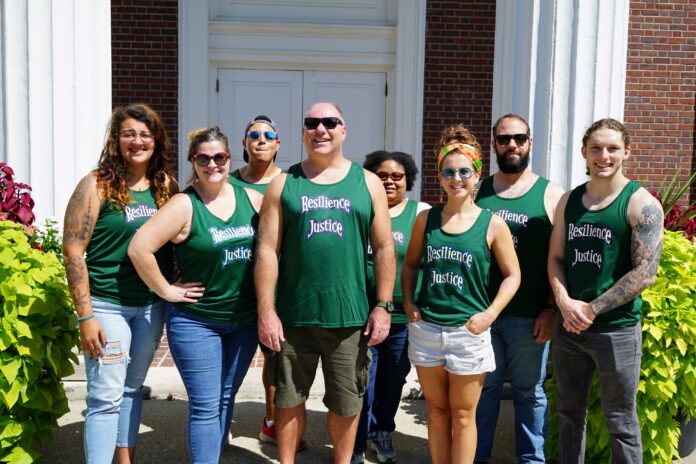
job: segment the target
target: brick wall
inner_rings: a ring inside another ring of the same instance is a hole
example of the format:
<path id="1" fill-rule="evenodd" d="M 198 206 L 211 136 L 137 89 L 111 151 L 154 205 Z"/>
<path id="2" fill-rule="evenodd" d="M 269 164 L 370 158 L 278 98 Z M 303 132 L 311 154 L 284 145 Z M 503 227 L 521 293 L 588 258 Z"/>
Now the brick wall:
<path id="1" fill-rule="evenodd" d="M 111 0 L 112 78 L 112 98 L 114 107 L 135 102 L 144 102 L 152 106 L 162 118 L 174 146 L 174 161 L 176 161 L 178 102 L 178 0 L 153 0 L 146 2 L 135 0 Z"/>
<path id="2" fill-rule="evenodd" d="M 434 147 L 440 132 L 447 125 L 462 123 L 470 129 L 483 146 L 487 146 L 490 139 L 495 33 L 495 0 L 461 0 L 439 1 L 429 0 L 427 4 L 426 42 L 425 46 L 424 107 L 422 185 L 422 200 L 432 204 L 439 202 L 441 188 L 436 178 L 436 157 Z M 484 172 L 488 172 L 487 160 L 485 160 Z"/>
<path id="3" fill-rule="evenodd" d="M 675 172 L 680 173 L 681 179 L 685 179 L 696 167 L 695 137 L 696 81 L 696 4 L 691 0 L 667 0 L 659 2 L 645 1 L 630 1 L 628 57 L 625 112 L 625 121 L 632 134 L 632 157 L 627 164 L 627 173 L 629 177 L 646 182 L 652 192 L 665 179 L 670 180 Z M 696 199 L 696 188 L 692 188 L 690 199 Z"/>

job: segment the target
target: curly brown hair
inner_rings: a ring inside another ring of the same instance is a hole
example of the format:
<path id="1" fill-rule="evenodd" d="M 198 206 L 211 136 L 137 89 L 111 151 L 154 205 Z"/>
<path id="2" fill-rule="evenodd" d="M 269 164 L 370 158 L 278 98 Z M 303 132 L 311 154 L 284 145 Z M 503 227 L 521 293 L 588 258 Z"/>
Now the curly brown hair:
<path id="1" fill-rule="evenodd" d="M 462 124 L 457 124 L 445 128 L 441 131 L 439 139 L 435 147 L 436 157 L 442 149 L 442 148 L 453 143 L 460 143 L 470 145 L 476 148 L 479 154 L 481 154 L 481 147 L 474 135 Z"/>
<path id="2" fill-rule="evenodd" d="M 158 207 L 164 205 L 170 197 L 170 188 L 167 184 L 167 179 L 172 180 L 172 166 L 171 143 L 160 117 L 151 107 L 143 103 L 137 103 L 115 108 L 107 128 L 104 147 L 101 152 L 100 159 L 94 172 L 97 178 L 97 188 L 102 193 L 105 200 L 119 208 L 124 209 L 126 205 L 132 202 L 126 183 L 127 168 L 124 159 L 119 147 L 119 134 L 122 123 L 129 118 L 145 123 L 153 136 L 155 143 L 155 147 L 146 172 L 146 176 L 149 181 Z"/>

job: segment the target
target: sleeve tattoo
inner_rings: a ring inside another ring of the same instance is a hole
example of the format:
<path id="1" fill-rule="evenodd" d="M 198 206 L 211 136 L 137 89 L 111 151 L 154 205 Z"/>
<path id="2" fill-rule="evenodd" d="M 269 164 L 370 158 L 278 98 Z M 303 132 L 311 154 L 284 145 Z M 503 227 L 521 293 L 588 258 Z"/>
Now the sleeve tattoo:
<path id="1" fill-rule="evenodd" d="M 660 207 L 652 203 L 643 207 L 638 222 L 632 231 L 631 240 L 631 257 L 634 268 L 622 277 L 608 290 L 589 304 L 597 315 L 604 313 L 622 305 L 637 297 L 644 289 L 651 285 L 657 272 L 662 249 L 663 237 L 663 230 L 662 213 Z"/>

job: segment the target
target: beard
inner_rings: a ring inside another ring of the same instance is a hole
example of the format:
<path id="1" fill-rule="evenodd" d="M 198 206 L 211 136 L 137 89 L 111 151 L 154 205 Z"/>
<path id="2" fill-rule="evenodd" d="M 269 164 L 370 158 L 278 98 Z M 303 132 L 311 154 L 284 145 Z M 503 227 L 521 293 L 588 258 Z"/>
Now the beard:
<path id="1" fill-rule="evenodd" d="M 496 161 L 501 172 L 508 174 L 518 173 L 524 171 L 528 166 L 530 158 L 529 154 L 529 150 L 521 150 L 519 158 L 514 161 L 504 155 L 506 152 L 496 152 Z"/>

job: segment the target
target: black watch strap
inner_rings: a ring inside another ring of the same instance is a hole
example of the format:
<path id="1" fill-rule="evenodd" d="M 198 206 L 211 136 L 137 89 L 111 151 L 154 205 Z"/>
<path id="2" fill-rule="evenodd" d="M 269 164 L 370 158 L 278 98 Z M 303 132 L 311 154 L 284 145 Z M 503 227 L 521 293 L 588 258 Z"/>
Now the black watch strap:
<path id="1" fill-rule="evenodd" d="M 377 301 L 375 305 L 377 307 L 385 308 L 384 309 L 391 314 L 394 310 L 394 306 L 392 301 L 381 300 L 377 300 Z"/>

